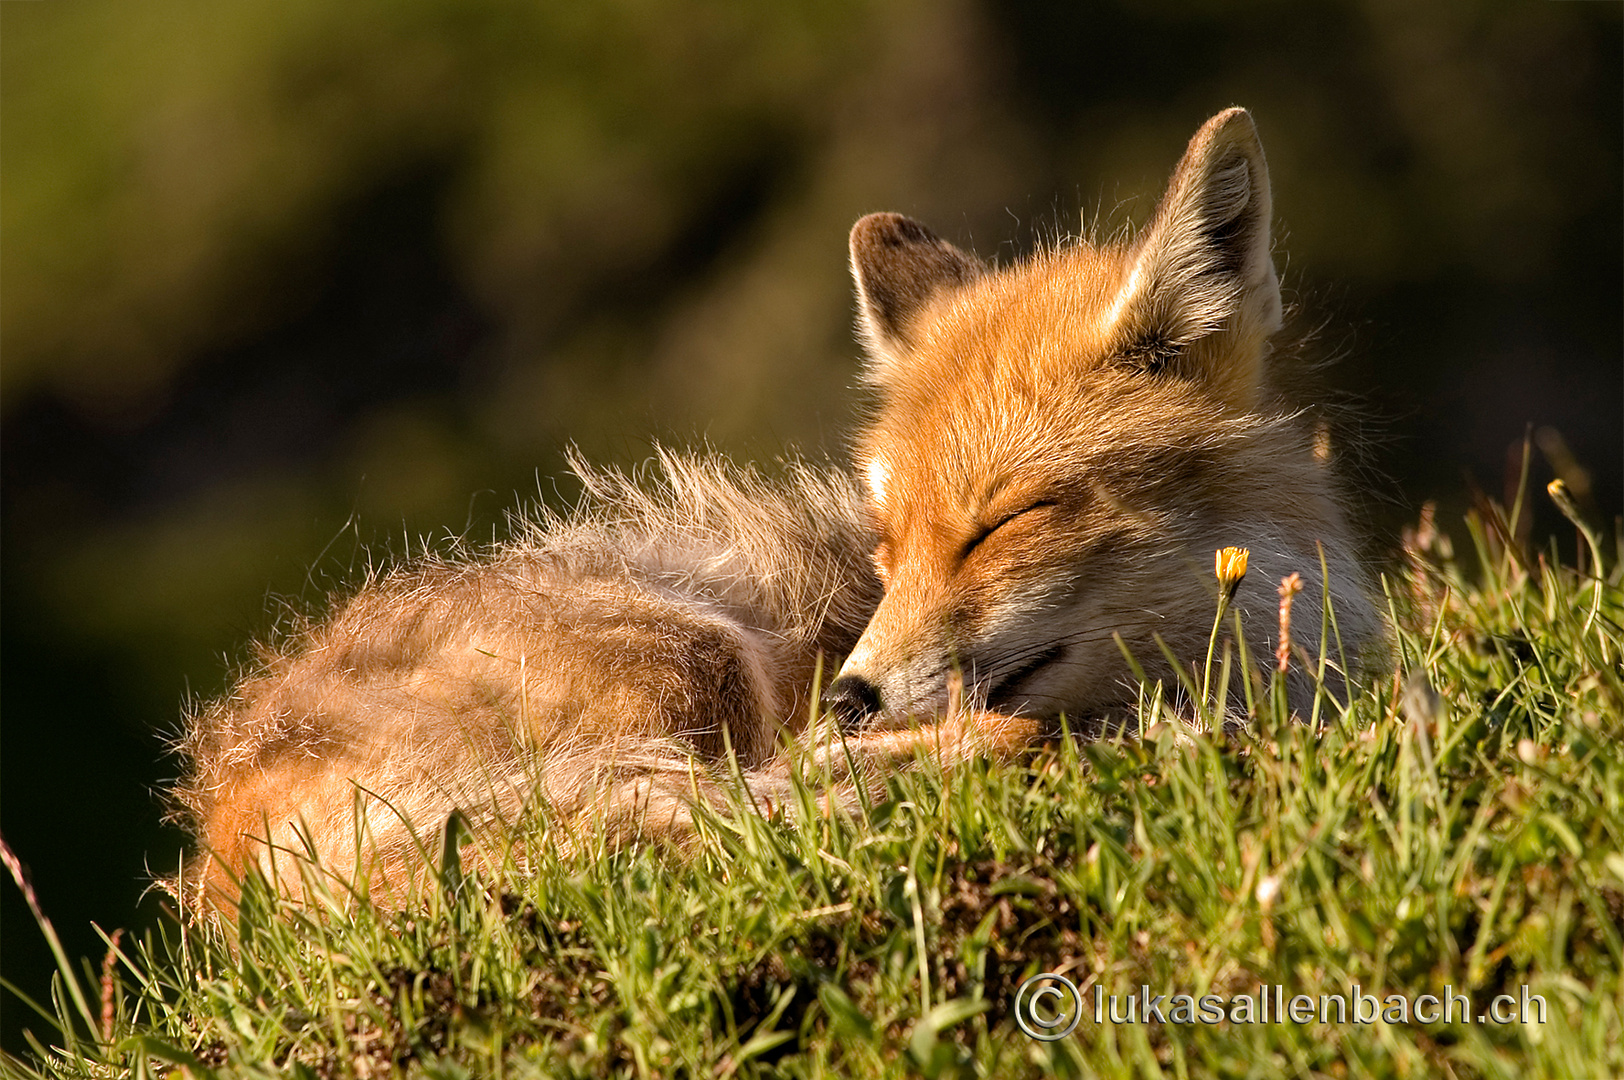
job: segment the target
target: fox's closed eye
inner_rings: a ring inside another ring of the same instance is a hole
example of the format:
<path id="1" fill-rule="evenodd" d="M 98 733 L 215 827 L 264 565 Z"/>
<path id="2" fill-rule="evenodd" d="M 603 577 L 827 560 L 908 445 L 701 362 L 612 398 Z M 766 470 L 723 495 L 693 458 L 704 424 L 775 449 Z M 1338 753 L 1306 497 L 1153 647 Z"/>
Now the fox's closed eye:
<path id="1" fill-rule="evenodd" d="M 1017 519 L 1036 511 L 1059 505 L 1053 500 L 1039 500 L 1020 509 L 1006 514 L 993 524 L 984 527 L 967 542 L 961 553 L 961 559 L 966 558 L 991 535 Z"/>

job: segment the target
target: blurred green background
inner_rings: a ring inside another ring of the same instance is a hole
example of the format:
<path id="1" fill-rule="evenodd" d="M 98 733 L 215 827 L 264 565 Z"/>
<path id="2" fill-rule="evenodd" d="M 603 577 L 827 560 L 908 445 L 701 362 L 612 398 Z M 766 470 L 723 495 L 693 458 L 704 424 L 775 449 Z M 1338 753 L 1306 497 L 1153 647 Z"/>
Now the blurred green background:
<path id="1" fill-rule="evenodd" d="M 142 927 L 154 916 L 147 881 L 175 867 L 183 835 L 162 825 L 158 789 L 179 767 L 165 751 L 186 703 L 222 693 L 251 640 L 373 565 L 455 536 L 489 539 L 511 507 L 569 497 L 559 451 L 572 439 L 596 460 L 639 461 L 657 436 L 769 459 L 790 447 L 839 454 L 856 402 L 844 235 L 863 212 L 900 209 L 983 255 L 1007 260 L 1081 221 L 1143 221 L 1187 138 L 1212 111 L 1237 102 L 1254 110 L 1272 167 L 1284 281 L 1325 367 L 1320 397 L 1338 401 L 1378 545 L 1427 498 L 1461 508 L 1472 483 L 1498 496 L 1508 454 L 1532 424 L 1549 453 L 1588 469 L 1590 506 L 1610 518 L 1621 504 L 1621 8 L 1613 3 L 1453 0 L 1121 0 L 660 2 L 656 0 L 333 2 L 310 0 L 81 0 L 0 5 L 0 391 L 3 667 L 0 829 L 33 871 L 41 900 L 74 953 L 101 954 L 89 925 Z M 14 888 L 3 886 L 3 975 L 44 998 L 49 958 Z M 27 1012 L 7 994 L 1 1035 L 13 1049 Z"/>

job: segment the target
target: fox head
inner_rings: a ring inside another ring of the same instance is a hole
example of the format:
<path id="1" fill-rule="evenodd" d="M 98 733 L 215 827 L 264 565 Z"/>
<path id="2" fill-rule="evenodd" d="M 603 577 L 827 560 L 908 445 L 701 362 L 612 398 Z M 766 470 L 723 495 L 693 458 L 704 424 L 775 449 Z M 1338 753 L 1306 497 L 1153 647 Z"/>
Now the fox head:
<path id="1" fill-rule="evenodd" d="M 1356 640 L 1376 627 L 1331 478 L 1303 425 L 1280 410 L 1266 376 L 1270 339 L 1281 325 L 1281 295 L 1271 253 L 1269 177 L 1251 115 L 1235 107 L 1212 118 L 1194 136 L 1148 226 L 1129 244 L 1072 243 L 1008 268 L 992 269 L 899 214 L 869 214 L 851 232 L 851 258 L 877 411 L 855 450 L 878 541 L 873 558 L 887 591 L 825 700 L 847 724 L 941 713 L 956 681 L 979 706 L 1029 715 L 1103 719 L 1137 698 L 1116 634 L 1151 675 L 1172 681 L 1158 636 L 1183 660 L 1202 656 L 1214 617 L 1213 551 L 1226 544 L 1250 547 L 1252 572 L 1237 598 L 1253 656 L 1268 655 L 1279 577 L 1294 571 L 1318 586 L 1323 544 L 1343 633 Z M 1298 643 L 1317 649 L 1317 618 L 1312 629 Z"/>

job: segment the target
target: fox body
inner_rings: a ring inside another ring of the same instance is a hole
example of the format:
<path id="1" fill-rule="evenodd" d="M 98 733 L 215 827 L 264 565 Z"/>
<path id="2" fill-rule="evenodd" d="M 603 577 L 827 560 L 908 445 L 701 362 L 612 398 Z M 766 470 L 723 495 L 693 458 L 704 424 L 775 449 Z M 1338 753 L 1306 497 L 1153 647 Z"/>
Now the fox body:
<path id="1" fill-rule="evenodd" d="M 1156 677 L 1177 686 L 1157 638 L 1185 658 L 1205 649 L 1215 608 L 1214 549 L 1248 546 L 1252 572 L 1236 597 L 1254 657 L 1273 650 L 1275 583 L 1292 571 L 1329 592 L 1349 656 L 1381 634 L 1332 474 L 1306 423 L 1282 403 L 1269 373 L 1282 304 L 1271 253 L 1267 166 L 1249 114 L 1232 108 L 1196 133 L 1149 225 L 1130 243 L 1061 245 L 1014 266 L 992 269 L 900 215 L 872 214 L 853 227 L 850 250 L 876 408 L 856 447 L 855 472 L 799 465 L 772 482 L 716 460 L 663 455 L 652 482 L 579 466 L 589 495 L 571 518 L 544 520 L 498 551 L 399 570 L 370 582 L 192 722 L 184 746 L 192 771 L 178 792 L 202 842 L 182 884 L 210 907 L 232 902 L 245 869 L 273 869 L 279 852 L 314 853 L 328 873 L 368 871 L 374 895 L 412 878 L 420 837 L 456 809 L 472 820 L 510 820 L 537 798 L 564 822 L 591 815 L 622 832 L 685 834 L 695 802 L 717 801 L 736 776 L 760 802 L 786 791 L 792 742 L 842 770 L 829 799 L 923 751 L 945 758 L 1016 753 L 1060 729 L 1099 730 L 1125 718 L 1139 694 L 1117 639 Z M 810 697 L 819 666 L 845 658 L 820 707 Z M 1305 708 L 1312 685 L 1294 673 L 1293 703 Z M 1319 647 L 1317 620 L 1296 636 L 1311 653 Z M 299 892 L 297 876 L 278 872 L 282 889 Z"/>

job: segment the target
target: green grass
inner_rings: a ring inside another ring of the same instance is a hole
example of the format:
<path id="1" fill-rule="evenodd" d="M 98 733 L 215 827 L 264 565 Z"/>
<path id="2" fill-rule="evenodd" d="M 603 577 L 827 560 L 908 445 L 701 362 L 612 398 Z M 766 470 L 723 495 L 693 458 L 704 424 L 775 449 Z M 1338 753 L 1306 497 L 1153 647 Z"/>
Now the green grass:
<path id="1" fill-rule="evenodd" d="M 218 931 L 175 924 L 111 950 L 107 972 L 62 973 L 44 1048 L 3 1066 L 16 1075 L 362 1076 L 1030 1076 L 1580 1076 L 1624 1074 L 1624 701 L 1621 561 L 1589 539 L 1578 570 L 1501 542 L 1515 532 L 1496 514 L 1469 520 L 1477 567 L 1468 577 L 1441 536 L 1411 538 L 1407 567 L 1384 584 L 1396 628 L 1391 656 L 1349 703 L 1321 696 L 1322 729 L 1289 722 L 1269 683 L 1273 657 L 1254 685 L 1251 734 L 1214 739 L 1157 726 L 1159 697 L 1147 691 L 1142 741 L 1064 742 L 1021 765 L 941 770 L 924 761 L 853 818 L 819 816 L 810 796 L 765 818 L 744 808 L 704 818 L 704 840 L 688 859 L 650 848 L 557 855 L 545 836 L 528 837 L 534 865 L 464 879 L 455 865 L 404 915 L 337 900 L 300 911 L 252 887 L 231 944 Z M 1346 994 L 1351 983 L 1376 996 L 1465 993 L 1472 1022 L 1096 1024 L 1092 994 L 1240 994 L 1279 984 L 1285 996 Z M 1087 1014 L 1069 1037 L 1044 1044 L 1019 1032 L 1011 1012 L 1018 985 L 1038 971 L 1063 971 L 1084 990 Z M 1527 989 L 1547 1002 L 1545 1024 L 1477 1023 L 1495 996 Z M 1297 597 L 1296 622 L 1320 615 L 1311 597 Z"/>

